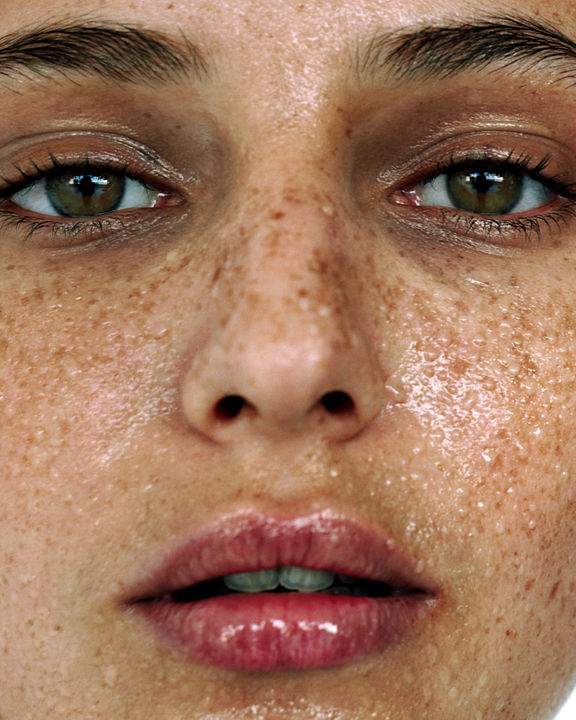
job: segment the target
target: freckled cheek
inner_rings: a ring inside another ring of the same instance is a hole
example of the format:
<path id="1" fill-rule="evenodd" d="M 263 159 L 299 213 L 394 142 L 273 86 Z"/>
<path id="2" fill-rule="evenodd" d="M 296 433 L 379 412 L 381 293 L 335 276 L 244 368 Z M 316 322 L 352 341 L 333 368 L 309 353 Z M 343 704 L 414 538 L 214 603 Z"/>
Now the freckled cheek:
<path id="1" fill-rule="evenodd" d="M 524 558 L 511 572 L 518 572 L 517 582 L 522 581 L 522 572 L 544 573 L 547 567 L 568 568 L 576 545 L 573 530 L 573 509 L 576 502 L 576 388 L 576 342 L 562 330 L 557 315 L 544 304 L 532 308 L 529 302 L 517 302 L 518 307 L 504 315 L 491 305 L 469 314 L 462 320 L 455 310 L 434 317 L 434 323 L 422 317 L 415 323 L 414 339 L 400 366 L 410 414 L 434 448 L 442 454 L 450 484 L 460 495 L 457 502 L 464 530 L 485 538 L 482 542 L 494 549 L 495 555 L 484 567 L 497 566 L 499 554 Z"/>
<path id="2" fill-rule="evenodd" d="M 539 327 L 501 317 L 492 305 L 462 312 L 461 308 L 446 303 L 442 305 L 428 297 L 424 312 L 414 310 L 407 301 L 390 323 L 388 345 L 394 347 L 393 333 L 397 333 L 396 355 L 388 381 L 395 386 L 402 407 L 425 434 L 428 441 L 448 458 L 488 466 L 497 461 L 527 459 L 535 448 L 543 448 L 542 440 L 553 438 L 570 427 L 569 419 L 576 409 L 575 369 L 569 359 L 576 356 L 576 343 L 570 352 L 563 343 L 563 362 L 558 362 L 558 344 L 542 336 Z M 384 349 L 382 364 L 389 362 Z M 551 318 L 548 327 L 553 327 L 555 318 Z"/>
<path id="3" fill-rule="evenodd" d="M 177 382 L 174 355 L 169 339 L 162 332 L 130 331 L 104 319 L 96 327 L 86 328 L 80 319 L 69 328 L 61 322 L 44 322 L 41 335 L 35 326 L 12 333 L 0 367 L 0 415 L 3 427 L 3 441 L 0 453 L 4 458 L 4 466 L 12 469 L 11 475 L 52 474 L 54 480 L 97 470 L 128 449 L 142 427 L 173 409 L 177 401 Z"/>
<path id="4" fill-rule="evenodd" d="M 381 362 L 391 369 L 388 382 L 394 384 L 398 401 L 393 410 L 403 427 L 403 436 L 420 445 L 422 452 L 412 460 L 411 468 L 424 478 L 433 477 L 436 482 L 426 483 L 440 528 L 445 524 L 455 529 L 466 547 L 474 546 L 470 533 L 480 535 L 501 552 L 517 552 L 531 558 L 537 568 L 543 555 L 534 543 L 534 538 L 546 535 L 549 523 L 563 528 L 564 537 L 569 532 L 567 507 L 576 501 L 576 383 L 576 369 L 571 358 L 576 358 L 576 343 L 560 331 L 558 318 L 544 306 L 535 308 L 522 298 L 504 313 L 493 303 L 468 303 L 465 309 L 453 303 L 414 293 L 405 297 L 382 331 L 386 341 Z M 408 443 L 404 455 L 413 449 Z"/>

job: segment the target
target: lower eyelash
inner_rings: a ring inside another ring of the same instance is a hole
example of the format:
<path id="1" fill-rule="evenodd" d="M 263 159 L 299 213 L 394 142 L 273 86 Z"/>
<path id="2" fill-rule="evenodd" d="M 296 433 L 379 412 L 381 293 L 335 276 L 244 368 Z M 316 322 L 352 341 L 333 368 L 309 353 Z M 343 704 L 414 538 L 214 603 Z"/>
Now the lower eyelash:
<path id="1" fill-rule="evenodd" d="M 456 212 L 448 208 L 441 208 L 444 222 L 454 225 L 465 225 L 465 235 L 476 235 L 481 233 L 485 239 L 496 233 L 501 236 L 508 232 L 519 233 L 523 235 L 526 244 L 534 241 L 534 235 L 540 243 L 544 228 L 553 231 L 557 231 L 566 226 L 570 220 L 576 218 L 576 200 L 567 199 L 565 205 L 543 214 L 531 216 L 507 217 L 472 215 L 468 215 Z"/>
<path id="2" fill-rule="evenodd" d="M 125 226 L 122 218 L 115 216 L 93 218 L 63 222 L 59 221 L 38 220 L 0 207 L 0 232 L 5 228 L 13 228 L 25 230 L 25 242 L 30 240 L 35 233 L 48 231 L 52 239 L 64 244 L 67 239 L 70 245 L 76 244 L 79 236 L 83 234 L 88 235 L 87 239 L 92 241 L 100 235 L 103 240 L 112 232 L 120 229 Z"/>

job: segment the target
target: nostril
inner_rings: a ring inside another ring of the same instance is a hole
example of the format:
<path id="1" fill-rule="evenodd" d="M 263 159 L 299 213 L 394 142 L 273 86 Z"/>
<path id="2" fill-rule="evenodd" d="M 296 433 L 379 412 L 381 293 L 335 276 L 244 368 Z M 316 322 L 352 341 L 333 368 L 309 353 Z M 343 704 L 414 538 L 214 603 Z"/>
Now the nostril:
<path id="1" fill-rule="evenodd" d="M 229 395 L 220 399 L 216 405 L 214 412 L 218 421 L 227 421 L 235 419 L 242 411 L 247 402 L 240 395 Z"/>
<path id="2" fill-rule="evenodd" d="M 355 408 L 355 403 L 348 393 L 341 391 L 333 391 L 323 395 L 320 401 L 328 413 L 335 415 L 340 415 L 351 414 Z"/>

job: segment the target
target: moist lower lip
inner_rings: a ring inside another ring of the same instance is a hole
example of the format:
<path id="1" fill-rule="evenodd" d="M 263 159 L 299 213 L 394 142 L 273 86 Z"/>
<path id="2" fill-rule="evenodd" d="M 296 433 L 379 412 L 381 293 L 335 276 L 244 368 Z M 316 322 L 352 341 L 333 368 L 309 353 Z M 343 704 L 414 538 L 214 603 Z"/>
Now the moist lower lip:
<path id="1" fill-rule="evenodd" d="M 410 561 L 397 552 L 393 542 L 359 523 L 328 513 L 317 514 L 289 520 L 252 515 L 233 518 L 198 533 L 164 557 L 128 602 L 129 610 L 146 621 L 161 641 L 183 656 L 193 661 L 237 671 L 305 670 L 334 667 L 379 653 L 400 642 L 435 605 L 436 594 Z M 327 570 L 380 583 L 389 590 L 381 596 L 353 596 L 316 592 L 292 592 L 234 593 L 195 598 L 194 587 L 222 575 L 278 566 L 291 565 Z M 182 600 L 182 591 L 190 585 L 193 591 Z"/>
<path id="2" fill-rule="evenodd" d="M 429 596 L 410 594 L 384 598 L 349 597 L 312 593 L 263 594 L 252 595 L 230 595 L 196 602 L 181 604 L 165 599 L 141 604 L 137 610 L 151 623 L 162 638 L 179 653 L 190 659 L 237 671 L 305 670 L 334 667 L 381 652 L 402 639 L 418 619 L 430 609 L 433 602 Z"/>

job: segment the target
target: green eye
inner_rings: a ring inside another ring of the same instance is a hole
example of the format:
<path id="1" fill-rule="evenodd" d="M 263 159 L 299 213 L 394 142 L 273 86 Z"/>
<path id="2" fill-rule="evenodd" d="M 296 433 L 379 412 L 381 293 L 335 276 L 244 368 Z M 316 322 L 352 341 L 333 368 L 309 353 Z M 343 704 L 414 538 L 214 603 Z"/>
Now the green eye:
<path id="1" fill-rule="evenodd" d="M 468 171 L 464 170 L 446 176 L 446 183 L 448 195 L 454 206 L 467 212 L 485 214 L 506 214 L 512 212 L 519 202 L 523 191 L 524 179 L 521 175 L 509 172 L 475 171 Z"/>
<path id="2" fill-rule="evenodd" d="M 62 176 L 49 178 L 46 180 L 45 189 L 46 196 L 51 205 L 59 214 L 69 217 L 76 217 L 98 215 L 116 210 L 120 204 L 125 192 L 125 179 L 121 176 L 70 173 Z"/>
<path id="3" fill-rule="evenodd" d="M 93 172 L 73 170 L 38 180 L 12 195 L 9 199 L 20 208 L 34 212 L 40 215 L 76 218 L 97 216 L 124 209 L 140 207 L 154 207 L 162 192 L 149 188 L 144 182 L 109 172 Z"/>
<path id="4" fill-rule="evenodd" d="M 548 204 L 556 197 L 555 193 L 541 182 L 520 171 L 492 168 L 464 168 L 447 173 L 443 173 L 417 186 L 414 190 L 419 205 L 426 206 L 448 207 L 474 214 L 501 215 L 531 211 Z"/>

